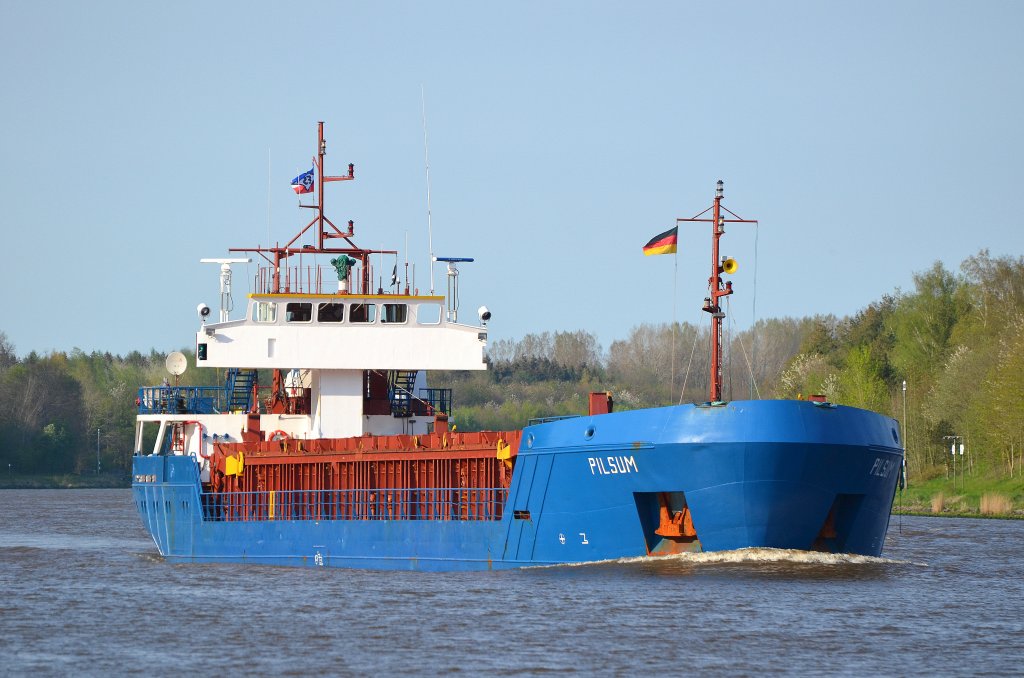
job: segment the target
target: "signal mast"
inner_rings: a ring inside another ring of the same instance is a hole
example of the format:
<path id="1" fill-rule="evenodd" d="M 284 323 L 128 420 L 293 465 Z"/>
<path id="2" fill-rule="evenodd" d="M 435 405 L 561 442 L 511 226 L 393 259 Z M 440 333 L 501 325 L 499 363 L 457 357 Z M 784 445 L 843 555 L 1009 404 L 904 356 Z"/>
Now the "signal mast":
<path id="1" fill-rule="evenodd" d="M 354 164 L 349 163 L 347 176 L 325 176 L 326 142 L 324 136 L 324 121 L 318 121 L 318 133 L 317 154 L 312 161 L 316 171 L 316 184 L 317 203 L 312 205 L 298 204 L 303 208 L 315 210 L 315 217 L 284 246 L 245 248 L 229 248 L 230 252 L 257 253 L 272 266 L 269 290 L 262 290 L 273 294 L 286 294 L 303 291 L 301 274 L 296 282 L 297 289 L 293 289 L 290 282 L 282 288 L 281 269 L 292 256 L 306 254 L 334 254 L 340 259 L 351 256 L 362 264 L 360 293 L 364 295 L 372 294 L 370 274 L 370 257 L 374 254 L 397 254 L 396 250 L 377 250 L 360 248 L 353 242 L 354 222 L 349 219 L 347 231 L 341 231 L 325 214 L 325 184 L 329 182 L 355 180 Z M 286 411 L 289 397 L 284 387 L 285 380 L 281 369 L 274 369 L 272 391 L 268 409 L 275 412 Z M 315 224 L 316 226 L 316 244 L 296 244 Z M 345 282 L 339 279 L 339 294 L 349 293 L 346 276 Z M 328 246 L 331 239 L 342 239 L 347 246 Z M 319 293 L 319 273 L 315 285 Z M 408 280 L 406 286 L 408 294 Z"/>
<path id="2" fill-rule="evenodd" d="M 397 254 L 396 250 L 377 250 L 360 248 L 352 240 L 354 233 L 354 222 L 349 219 L 347 231 L 342 231 L 325 215 L 324 206 L 325 202 L 324 189 L 326 182 L 350 181 L 355 179 L 354 164 L 348 164 L 348 175 L 326 177 L 324 163 L 326 152 L 326 141 L 324 135 L 324 121 L 319 121 L 317 154 L 312 160 L 317 172 L 317 203 L 312 205 L 300 204 L 300 207 L 317 211 L 312 220 L 284 246 L 245 248 L 230 248 L 229 252 L 249 252 L 259 254 L 273 266 L 270 293 L 278 294 L 295 291 L 281 288 L 281 268 L 291 256 L 303 254 L 321 254 L 350 255 L 362 264 L 362 294 L 372 293 L 370 275 L 370 256 L 374 254 Z M 316 224 L 316 245 L 296 245 L 299 239 Z M 348 245 L 340 247 L 326 246 L 330 239 L 342 239 Z"/>
<path id="3" fill-rule="evenodd" d="M 732 281 L 722 281 L 722 274 L 732 274 L 739 268 L 736 260 L 726 257 L 720 257 L 719 240 L 725 232 L 724 223 L 749 223 L 758 224 L 757 220 L 745 220 L 720 204 L 724 195 L 724 182 L 718 179 L 713 205 L 692 218 L 677 218 L 675 222 L 712 222 L 712 272 L 708 282 L 708 295 L 704 300 L 702 310 L 711 314 L 712 320 L 710 381 L 710 402 L 722 402 L 722 323 L 725 315 L 718 300 L 733 293 Z M 703 217 L 709 211 L 713 211 L 710 218 Z M 727 218 L 721 213 L 724 211 L 733 218 Z"/>

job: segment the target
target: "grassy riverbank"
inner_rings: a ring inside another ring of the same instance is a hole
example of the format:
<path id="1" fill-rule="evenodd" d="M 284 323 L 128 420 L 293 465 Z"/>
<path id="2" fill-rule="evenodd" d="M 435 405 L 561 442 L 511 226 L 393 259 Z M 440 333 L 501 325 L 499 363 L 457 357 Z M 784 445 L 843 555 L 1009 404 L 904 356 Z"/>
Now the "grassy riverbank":
<path id="1" fill-rule="evenodd" d="M 84 475 L 70 474 L 39 475 L 33 474 L 0 474 L 0 489 L 74 489 L 97 488 L 130 488 L 130 480 L 123 474 L 97 474 L 93 473 Z"/>
<path id="2" fill-rule="evenodd" d="M 897 492 L 893 510 L 904 514 L 973 517 L 995 517 L 1024 519 L 1024 479 L 1019 478 L 996 480 L 985 478 L 959 478 L 955 481 L 941 477 L 923 482 L 910 484 L 901 494 Z"/>

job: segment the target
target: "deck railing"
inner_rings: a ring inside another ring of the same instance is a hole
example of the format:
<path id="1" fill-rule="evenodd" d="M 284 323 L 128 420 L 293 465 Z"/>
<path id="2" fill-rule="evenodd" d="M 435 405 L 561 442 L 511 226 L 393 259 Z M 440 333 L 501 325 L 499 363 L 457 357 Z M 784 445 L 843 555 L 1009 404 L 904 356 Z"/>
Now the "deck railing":
<path id="1" fill-rule="evenodd" d="M 296 266 L 280 267 L 278 278 L 279 288 L 275 288 L 274 268 L 270 266 L 258 268 L 253 283 L 257 294 L 270 294 L 276 290 L 285 293 L 335 294 L 338 290 L 338 280 L 334 266 L 305 264 Z M 354 294 L 373 294 L 372 283 L 370 289 L 363 289 L 362 275 L 351 275 L 349 279 L 349 293 Z M 374 267 L 370 264 L 368 274 L 368 280 L 372 281 L 376 280 Z M 301 254 L 300 250 L 293 250 L 293 254 Z"/>
<path id="2" fill-rule="evenodd" d="M 229 411 L 225 388 L 214 386 L 157 386 L 155 387 L 140 387 L 138 397 L 138 413 L 143 414 L 157 414 L 161 413 L 182 414 L 190 413 L 203 414 L 213 414 Z"/>
<path id="3" fill-rule="evenodd" d="M 508 492 L 507 488 L 378 488 L 374 489 L 265 491 L 251 492 L 201 492 L 201 502 L 205 521 L 325 520 L 450 520 L 471 521 L 500 520 Z"/>
<path id="4" fill-rule="evenodd" d="M 218 414 L 236 411 L 250 411 L 251 404 L 240 407 L 232 403 L 229 390 L 216 386 L 155 386 L 157 387 L 140 387 L 137 401 L 139 414 Z M 287 410 L 287 414 L 309 414 L 311 405 L 311 388 L 289 388 L 285 389 L 290 398 Z M 259 411 L 264 412 L 273 390 L 269 385 L 258 389 Z"/>

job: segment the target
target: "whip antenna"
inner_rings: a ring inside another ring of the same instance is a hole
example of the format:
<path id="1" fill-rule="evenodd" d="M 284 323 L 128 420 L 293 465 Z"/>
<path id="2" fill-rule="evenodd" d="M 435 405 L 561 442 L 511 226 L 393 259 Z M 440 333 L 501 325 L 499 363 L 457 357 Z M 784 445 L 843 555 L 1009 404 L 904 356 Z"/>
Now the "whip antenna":
<path id="1" fill-rule="evenodd" d="M 268 180 L 267 203 L 267 215 L 268 245 L 271 241 L 271 204 L 272 182 L 271 159 L 271 147 L 268 147 Z"/>
<path id="2" fill-rule="evenodd" d="M 430 267 L 430 294 L 433 295 L 435 290 L 434 281 L 434 267 L 433 269 L 434 255 L 432 244 L 431 200 L 430 194 L 431 190 L 429 167 L 429 151 L 427 131 L 427 123 L 425 105 L 425 88 L 421 83 L 421 97 L 425 160 L 426 186 L 427 209 L 428 243 Z"/>

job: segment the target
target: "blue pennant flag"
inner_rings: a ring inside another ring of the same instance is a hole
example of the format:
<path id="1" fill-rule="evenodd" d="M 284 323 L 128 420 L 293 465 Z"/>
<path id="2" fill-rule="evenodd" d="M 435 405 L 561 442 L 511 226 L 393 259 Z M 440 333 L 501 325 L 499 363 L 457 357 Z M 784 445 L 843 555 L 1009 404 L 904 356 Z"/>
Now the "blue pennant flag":
<path id="1" fill-rule="evenodd" d="M 296 194 L 303 194 L 313 192 L 314 188 L 314 171 L 312 167 L 308 172 L 299 175 L 292 180 L 291 185 Z"/>

